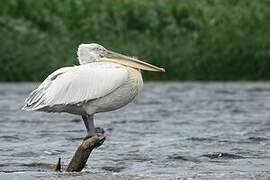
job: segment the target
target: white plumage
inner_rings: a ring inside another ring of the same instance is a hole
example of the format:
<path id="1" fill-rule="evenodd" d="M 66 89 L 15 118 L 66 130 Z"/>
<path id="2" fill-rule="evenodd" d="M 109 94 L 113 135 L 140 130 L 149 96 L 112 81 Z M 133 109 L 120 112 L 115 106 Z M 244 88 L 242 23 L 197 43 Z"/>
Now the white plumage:
<path id="1" fill-rule="evenodd" d="M 96 44 L 83 44 L 79 46 L 78 54 L 81 65 L 70 67 L 65 67 L 57 70 L 47 77 L 41 85 L 37 89 L 32 92 L 25 102 L 24 110 L 28 110 L 54 112 L 65 112 L 82 115 L 87 129 L 88 135 L 93 135 L 94 131 L 93 117 L 94 113 L 115 110 L 127 104 L 132 101 L 142 88 L 143 84 L 140 69 L 143 69 L 157 71 L 165 71 L 162 69 L 157 67 L 123 55 L 109 51 L 100 45 Z"/>

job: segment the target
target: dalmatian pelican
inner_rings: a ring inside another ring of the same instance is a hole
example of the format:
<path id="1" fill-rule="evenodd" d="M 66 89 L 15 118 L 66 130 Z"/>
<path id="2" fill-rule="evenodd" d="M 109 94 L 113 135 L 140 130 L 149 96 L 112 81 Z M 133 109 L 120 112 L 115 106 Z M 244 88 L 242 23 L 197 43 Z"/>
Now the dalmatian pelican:
<path id="1" fill-rule="evenodd" d="M 86 138 L 93 136 L 98 131 L 103 128 L 95 128 L 94 123 L 94 113 L 112 111 L 121 108 L 133 100 L 142 89 L 143 85 L 141 70 L 149 71 L 164 72 L 164 69 L 139 60 L 135 58 L 127 56 L 111 51 L 96 43 L 91 43 L 89 44 L 80 44 L 77 53 L 80 65 L 71 67 L 64 67 L 57 70 L 51 74 L 40 84 L 38 88 L 33 91 L 25 101 L 25 106 L 21 109 L 31 111 L 60 112 L 65 112 L 78 115 L 81 115 L 86 128 L 87 133 Z"/>

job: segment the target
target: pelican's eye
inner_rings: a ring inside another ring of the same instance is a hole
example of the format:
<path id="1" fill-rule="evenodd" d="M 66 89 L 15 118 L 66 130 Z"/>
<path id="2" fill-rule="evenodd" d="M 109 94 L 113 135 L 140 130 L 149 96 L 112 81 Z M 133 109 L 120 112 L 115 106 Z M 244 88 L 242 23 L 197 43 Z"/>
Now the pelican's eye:
<path id="1" fill-rule="evenodd" d="M 97 52 L 101 52 L 102 49 L 100 48 L 96 48 L 98 47 L 92 49 Z"/>
<path id="2" fill-rule="evenodd" d="M 105 55 L 105 50 L 101 48 L 98 48 L 98 47 L 94 49 L 97 53 L 98 51 L 98 53 L 100 57 L 104 57 Z"/>

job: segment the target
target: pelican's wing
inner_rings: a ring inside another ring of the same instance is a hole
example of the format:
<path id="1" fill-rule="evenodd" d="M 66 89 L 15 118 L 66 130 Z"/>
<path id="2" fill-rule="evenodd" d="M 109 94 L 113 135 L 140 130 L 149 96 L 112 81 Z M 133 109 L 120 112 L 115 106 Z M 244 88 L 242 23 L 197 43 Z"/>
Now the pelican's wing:
<path id="1" fill-rule="evenodd" d="M 30 110 L 39 104 L 41 100 L 44 96 L 47 89 L 56 78 L 60 75 L 64 73 L 73 69 L 75 67 L 65 67 L 57 70 L 51 74 L 40 84 L 38 88 L 33 91 L 25 101 L 25 104 L 23 108 L 25 110 Z"/>
<path id="2" fill-rule="evenodd" d="M 89 64 L 72 67 L 67 68 L 62 70 L 60 69 L 53 73 L 41 84 L 39 88 L 34 91 L 26 101 L 25 109 L 32 110 L 36 110 L 40 109 L 44 107 L 51 107 L 55 105 L 70 105 L 81 104 L 85 102 L 105 96 L 112 92 L 120 86 L 127 81 L 128 76 L 128 72 L 123 66 L 111 63 L 91 63 Z"/>

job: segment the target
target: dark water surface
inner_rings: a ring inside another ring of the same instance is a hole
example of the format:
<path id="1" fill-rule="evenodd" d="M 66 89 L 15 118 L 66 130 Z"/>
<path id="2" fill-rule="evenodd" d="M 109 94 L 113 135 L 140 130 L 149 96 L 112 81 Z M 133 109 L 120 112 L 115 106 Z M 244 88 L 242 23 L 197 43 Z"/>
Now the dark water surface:
<path id="1" fill-rule="evenodd" d="M 52 166 L 56 164 L 58 157 L 62 157 L 65 164 L 69 161 L 85 133 L 80 117 L 66 114 L 31 112 L 24 112 L 20 110 L 25 98 L 37 85 L 29 83 L 0 83 L 0 179 L 148 179 L 267 179 L 270 175 L 270 83 L 146 83 L 143 92 L 135 101 L 124 108 L 114 112 L 98 114 L 96 118 L 96 125 L 105 128 L 107 139 L 101 147 L 92 153 L 85 171 L 78 173 L 57 173 L 52 171 Z"/>

